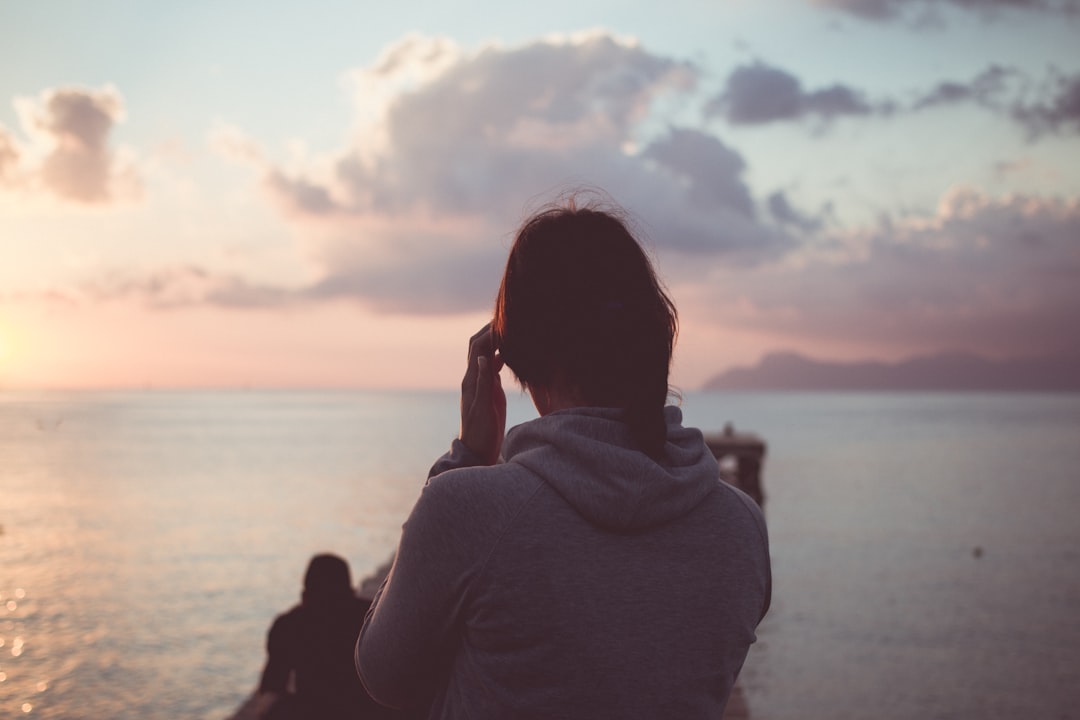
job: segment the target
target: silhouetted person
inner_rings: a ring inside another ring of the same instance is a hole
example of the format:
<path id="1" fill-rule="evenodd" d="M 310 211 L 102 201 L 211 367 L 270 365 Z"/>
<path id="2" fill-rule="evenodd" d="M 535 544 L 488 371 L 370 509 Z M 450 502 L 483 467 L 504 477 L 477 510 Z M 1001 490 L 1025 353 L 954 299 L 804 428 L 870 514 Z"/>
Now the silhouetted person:
<path id="1" fill-rule="evenodd" d="M 275 619 L 268 635 L 268 658 L 259 687 L 259 693 L 271 693 L 279 697 L 266 716 L 268 720 L 327 720 L 341 718 L 360 719 L 386 716 L 386 711 L 371 700 L 357 676 L 354 666 L 353 649 L 370 602 L 357 597 L 351 583 L 349 567 L 342 558 L 327 553 L 311 558 L 305 577 L 301 603 Z"/>
<path id="2" fill-rule="evenodd" d="M 391 707 L 419 709 L 429 720 L 528 718 L 651 720 L 700 720 L 720 718 L 771 597 L 771 575 L 764 517 L 755 501 L 719 479 L 719 466 L 698 430 L 683 426 L 680 408 L 667 405 L 668 376 L 677 323 L 675 307 L 663 289 L 647 256 L 617 214 L 571 204 L 537 213 L 520 228 L 510 252 L 491 323 L 472 337 L 462 386 L 460 435 L 435 465 L 405 525 L 393 565 L 362 630 L 356 651 L 358 669 L 371 696 Z M 529 393 L 541 417 L 505 432 L 506 400 L 498 370 L 505 363 Z"/>

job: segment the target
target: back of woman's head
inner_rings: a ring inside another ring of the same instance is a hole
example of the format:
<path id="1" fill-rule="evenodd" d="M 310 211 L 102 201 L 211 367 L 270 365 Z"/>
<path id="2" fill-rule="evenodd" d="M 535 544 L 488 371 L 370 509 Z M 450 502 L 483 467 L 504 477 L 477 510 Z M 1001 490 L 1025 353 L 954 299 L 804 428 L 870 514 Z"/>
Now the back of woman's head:
<path id="1" fill-rule="evenodd" d="M 347 562 L 338 556 L 330 554 L 320 554 L 311 558 L 305 575 L 302 599 L 304 604 L 316 607 L 339 604 L 354 597 L 354 591 L 351 584 L 350 571 Z"/>
<path id="2" fill-rule="evenodd" d="M 525 387 L 559 387 L 584 405 L 625 409 L 625 418 L 642 451 L 658 459 L 662 455 L 666 434 L 663 410 L 668 394 L 668 374 L 677 328 L 676 308 L 662 288 L 645 252 L 615 212 L 587 207 L 579 208 L 572 203 L 539 212 L 526 221 L 518 232 L 508 260 L 496 304 L 492 329 L 503 360 Z"/>

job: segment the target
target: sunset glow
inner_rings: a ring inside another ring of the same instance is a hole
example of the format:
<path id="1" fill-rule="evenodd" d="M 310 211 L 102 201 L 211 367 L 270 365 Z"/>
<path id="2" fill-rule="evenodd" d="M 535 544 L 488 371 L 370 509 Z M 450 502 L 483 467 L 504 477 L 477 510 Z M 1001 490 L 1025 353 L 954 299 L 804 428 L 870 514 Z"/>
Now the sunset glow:
<path id="1" fill-rule="evenodd" d="M 785 349 L 828 360 L 893 359 L 956 350 L 992 357 L 1080 355 L 1075 321 L 1080 305 L 1080 68 L 1074 48 L 1079 19 L 1062 3 L 770 0 L 761 3 L 570 5 L 510 13 L 495 3 L 466 16 L 431 2 L 370 14 L 363 6 L 187 3 L 167 11 L 157 4 L 115 10 L 68 7 L 10 3 L 0 14 L 12 33 L 0 54 L 0 387 L 299 386 L 454 387 L 467 338 L 488 317 L 513 230 L 527 213 L 572 187 L 599 187 L 631 211 L 683 316 L 674 384 L 694 388 L 719 371 Z"/>

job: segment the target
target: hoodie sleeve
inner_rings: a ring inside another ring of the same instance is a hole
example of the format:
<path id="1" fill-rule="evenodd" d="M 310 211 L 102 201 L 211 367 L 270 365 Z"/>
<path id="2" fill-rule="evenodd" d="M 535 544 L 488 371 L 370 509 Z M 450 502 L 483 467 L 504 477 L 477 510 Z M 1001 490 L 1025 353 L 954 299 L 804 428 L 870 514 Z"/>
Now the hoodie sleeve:
<path id="1" fill-rule="evenodd" d="M 404 525 L 400 542 L 391 570 L 375 597 L 357 641 L 355 657 L 357 670 L 370 695 L 381 704 L 395 708 L 415 708 L 429 700 L 452 655 L 455 646 L 462 591 L 468 581 L 467 554 L 461 545 L 470 543 L 446 520 L 454 511 L 443 507 L 452 500 L 438 487 L 428 483 Z"/>
<path id="2" fill-rule="evenodd" d="M 357 670 L 370 695 L 382 704 L 397 708 L 424 706 L 443 685 L 463 639 L 470 589 L 517 511 L 527 502 L 518 483 L 509 482 L 507 465 L 447 470 L 429 479 L 405 524 L 393 566 L 376 596 L 358 639 L 355 655 Z"/>

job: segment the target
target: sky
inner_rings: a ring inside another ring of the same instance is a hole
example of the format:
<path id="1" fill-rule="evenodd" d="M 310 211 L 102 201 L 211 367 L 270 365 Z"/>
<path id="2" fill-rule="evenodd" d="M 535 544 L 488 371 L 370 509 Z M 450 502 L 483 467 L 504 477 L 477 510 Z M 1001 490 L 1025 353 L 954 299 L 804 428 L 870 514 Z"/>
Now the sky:
<path id="1" fill-rule="evenodd" d="M 453 388 L 460 382 L 468 337 L 488 320 L 513 231 L 529 213 L 572 192 L 585 192 L 625 207 L 680 310 L 680 336 L 671 380 L 689 390 L 728 367 L 753 364 L 772 351 L 795 351 L 823 360 L 891 359 L 963 350 L 989 357 L 1080 356 L 1080 0 L 632 0 L 531 4 L 488 1 L 368 3 L 321 0 L 305 2 L 0 2 L 0 388 L 287 387 Z"/>

